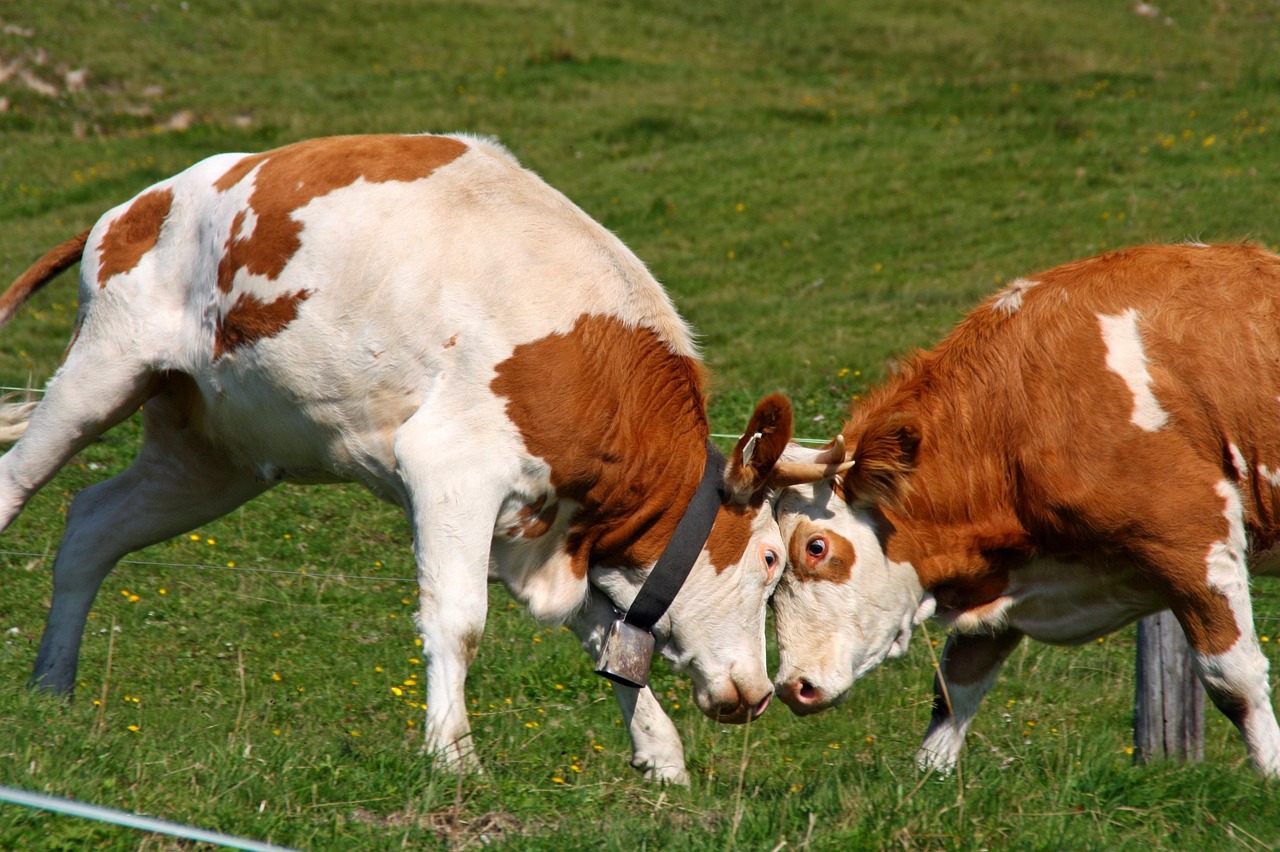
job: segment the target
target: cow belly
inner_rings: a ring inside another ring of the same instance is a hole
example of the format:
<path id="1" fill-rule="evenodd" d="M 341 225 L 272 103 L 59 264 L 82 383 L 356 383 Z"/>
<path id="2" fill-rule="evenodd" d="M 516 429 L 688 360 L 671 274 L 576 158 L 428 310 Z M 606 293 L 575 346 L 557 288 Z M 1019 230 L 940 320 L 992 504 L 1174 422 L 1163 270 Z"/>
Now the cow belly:
<path id="1" fill-rule="evenodd" d="M 1280 546 L 1256 554 L 1251 557 L 1249 563 L 1250 573 L 1255 576 L 1261 576 L 1280 577 Z"/>
<path id="2" fill-rule="evenodd" d="M 1041 559 L 1011 573 L 1010 582 L 1004 596 L 1008 602 L 1000 614 L 1004 623 L 1039 641 L 1051 644 L 1070 645 L 1083 643 L 1111 633 L 1144 616 L 1163 609 L 1165 604 L 1131 565 L 1121 562 L 1066 561 Z"/>
<path id="3" fill-rule="evenodd" d="M 386 413 L 373 406 L 291 398 L 288 389 L 259 377 L 220 384 L 216 391 L 202 388 L 197 427 L 238 466 L 251 472 L 255 478 L 267 482 L 288 481 L 303 484 L 358 481 L 372 488 L 379 496 L 395 500 L 387 491 L 394 488 L 393 428 L 379 422 L 386 419 Z"/>

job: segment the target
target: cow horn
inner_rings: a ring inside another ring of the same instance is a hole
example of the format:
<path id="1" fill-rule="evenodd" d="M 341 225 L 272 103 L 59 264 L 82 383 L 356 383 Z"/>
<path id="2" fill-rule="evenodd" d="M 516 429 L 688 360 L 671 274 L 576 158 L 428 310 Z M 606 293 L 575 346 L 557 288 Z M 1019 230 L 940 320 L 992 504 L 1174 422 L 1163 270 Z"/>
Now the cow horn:
<path id="1" fill-rule="evenodd" d="M 844 462 L 845 458 L 845 442 L 843 434 L 837 434 L 833 440 L 831 446 L 821 451 L 813 462 L 820 464 L 840 464 Z"/>
<path id="2" fill-rule="evenodd" d="M 855 464 L 854 460 L 845 460 L 845 448 L 843 436 L 837 435 L 831 446 L 823 450 L 810 462 L 797 462 L 779 461 L 772 470 L 769 481 L 772 487 L 781 487 L 811 483 L 833 478 L 850 470 Z"/>

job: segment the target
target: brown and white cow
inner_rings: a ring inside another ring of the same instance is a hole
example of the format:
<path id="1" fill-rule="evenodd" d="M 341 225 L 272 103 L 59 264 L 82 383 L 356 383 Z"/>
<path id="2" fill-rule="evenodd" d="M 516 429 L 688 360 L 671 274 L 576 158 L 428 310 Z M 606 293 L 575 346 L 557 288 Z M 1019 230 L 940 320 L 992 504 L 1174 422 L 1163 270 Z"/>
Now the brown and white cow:
<path id="1" fill-rule="evenodd" d="M 82 258 L 76 334 L 39 407 L 29 413 L 27 430 L 0 462 L 0 530 L 73 454 L 144 404 L 144 444 L 132 468 L 77 495 L 55 563 L 52 605 L 34 668 L 33 685 L 58 693 L 72 690 L 86 616 L 101 583 L 120 557 L 221 516 L 280 482 L 356 481 L 405 510 L 412 529 L 420 590 L 419 626 L 427 656 L 426 746 L 447 765 L 475 766 L 462 689 L 485 623 L 488 577 L 500 580 L 539 619 L 570 622 L 589 649 L 595 649 L 616 608 L 625 610 L 665 547 L 709 464 L 703 370 L 689 332 L 659 283 L 619 240 L 492 142 L 464 136 L 382 136 L 321 138 L 262 153 L 212 156 L 105 214 L 92 230 L 50 252 L 0 297 L 0 326 L 40 285 Z M 767 484 L 790 433 L 790 406 L 783 396 L 763 401 L 748 431 L 768 435 L 729 463 L 712 530 L 680 594 L 655 628 L 663 653 L 692 676 L 699 708 L 721 721 L 744 722 L 762 712 L 773 691 L 764 662 L 764 609 L 782 562 L 781 538 L 766 501 Z M 649 691 L 619 689 L 641 767 L 666 780 L 683 780 L 679 740 Z"/>
<path id="2" fill-rule="evenodd" d="M 933 350 L 917 355 L 851 415 L 840 436 L 855 467 L 841 480 L 790 489 L 780 497 L 778 511 L 790 562 L 773 600 L 780 648 L 779 695 L 797 713 L 815 712 L 840 699 L 861 674 L 905 650 L 914 624 L 932 615 L 951 629 L 935 688 L 933 716 L 917 759 L 924 768 L 954 765 L 967 727 L 1002 663 L 1024 635 L 1056 645 L 1086 642 L 1167 607 L 1175 613 L 1191 642 L 1198 672 L 1213 701 L 1239 728 L 1255 766 L 1266 776 L 1280 776 L 1280 733 L 1271 704 L 1267 662 L 1254 632 L 1248 574 L 1276 573 L 1280 541 L 1280 257 L 1249 245 L 1137 247 L 1075 262 L 1011 284 L 979 307 Z"/>

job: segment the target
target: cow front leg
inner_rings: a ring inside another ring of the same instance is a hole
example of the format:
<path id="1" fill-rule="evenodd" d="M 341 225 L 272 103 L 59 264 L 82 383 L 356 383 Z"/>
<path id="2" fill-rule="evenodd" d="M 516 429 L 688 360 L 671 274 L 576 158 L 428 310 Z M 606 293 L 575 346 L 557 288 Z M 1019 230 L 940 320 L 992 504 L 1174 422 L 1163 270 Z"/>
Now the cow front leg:
<path id="1" fill-rule="evenodd" d="M 665 712 L 650 688 L 634 689 L 614 683 L 613 688 L 631 740 L 633 754 L 631 765 L 642 772 L 646 780 L 689 786 L 690 780 L 686 768 L 682 742 L 673 722 Z"/>
<path id="2" fill-rule="evenodd" d="M 997 675 L 1004 662 L 1024 636 L 1012 628 L 996 634 L 954 634 L 949 637 L 944 648 L 939 669 L 934 678 L 934 699 L 931 720 L 915 759 L 921 770 L 948 772 L 955 766 L 966 732 L 983 698 L 994 683 Z"/>
<path id="3" fill-rule="evenodd" d="M 1214 485 L 1214 496 L 1205 498 L 1203 516 L 1209 523 L 1197 525 L 1184 509 L 1174 518 L 1163 520 L 1169 538 L 1150 542 L 1140 553 L 1154 581 L 1163 588 L 1170 607 L 1181 624 L 1192 649 L 1196 670 L 1211 700 L 1239 730 L 1254 766 L 1266 777 L 1280 777 L 1280 731 L 1270 697 L 1269 664 L 1260 647 L 1254 627 L 1246 555 L 1248 545 L 1241 498 L 1237 486 L 1221 480 Z"/>
<path id="4" fill-rule="evenodd" d="M 1203 596 L 1193 602 L 1179 601 L 1173 606 L 1191 645 L 1197 672 L 1212 702 L 1239 730 L 1251 759 L 1258 771 L 1266 777 L 1280 778 L 1280 731 L 1271 700 L 1268 661 L 1259 644 L 1254 626 L 1246 573 L 1241 559 L 1237 570 L 1221 570 L 1210 573 L 1210 583 Z"/>
<path id="5" fill-rule="evenodd" d="M 689 784 L 682 743 L 678 731 L 648 686 L 638 690 L 614 683 L 612 687 L 632 744 L 631 765 L 642 772 L 646 780 L 683 785 Z M 568 623 L 594 663 L 598 660 L 604 636 L 617 614 L 611 602 L 592 588 L 588 602 Z"/>
<path id="6" fill-rule="evenodd" d="M 451 570 L 451 566 L 433 565 L 429 557 L 418 555 L 419 606 L 416 621 L 426 657 L 427 705 L 425 724 L 425 749 L 441 767 L 462 772 L 481 772 L 481 765 L 472 741 L 465 700 L 465 684 L 468 670 L 475 658 L 483 633 L 487 603 L 487 590 L 483 579 L 477 584 Z"/>
<path id="7" fill-rule="evenodd" d="M 1280 778 L 1280 730 L 1270 697 L 1269 664 L 1258 643 L 1250 620 L 1250 629 L 1242 633 L 1231 647 L 1219 653 L 1201 653 L 1193 648 L 1198 673 L 1212 702 L 1240 731 L 1251 759 L 1258 771 L 1266 777 Z"/>
<path id="8" fill-rule="evenodd" d="M 469 668 L 476 656 L 486 622 L 488 562 L 494 526 L 501 501 L 501 480 L 497 472 L 485 469 L 482 448 L 460 447 L 434 429 L 430 416 L 420 412 L 403 426 L 394 441 L 398 470 L 408 495 L 407 513 L 413 533 L 419 595 L 416 625 L 422 640 L 426 665 L 425 750 L 439 766 L 461 772 L 481 772 L 481 765 L 475 751 L 465 703 L 465 683 Z"/>

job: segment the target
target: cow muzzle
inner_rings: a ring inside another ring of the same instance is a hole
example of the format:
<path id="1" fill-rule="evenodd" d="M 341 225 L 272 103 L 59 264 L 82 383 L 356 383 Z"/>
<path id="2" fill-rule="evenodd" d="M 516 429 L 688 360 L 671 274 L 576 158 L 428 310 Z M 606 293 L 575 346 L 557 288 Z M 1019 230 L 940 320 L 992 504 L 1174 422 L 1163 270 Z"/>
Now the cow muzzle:
<path id="1" fill-rule="evenodd" d="M 734 683 L 730 683 L 726 688 L 715 693 L 696 691 L 695 700 L 701 710 L 709 717 L 717 722 L 731 724 L 742 724 L 756 719 L 766 710 L 773 697 L 773 689 L 769 687 L 763 688 L 745 689 Z"/>
<path id="2" fill-rule="evenodd" d="M 833 694 L 803 677 L 796 677 L 780 682 L 777 686 L 778 697 L 797 715 L 804 716 L 817 713 L 841 702 L 847 694 L 847 690 L 843 692 Z"/>

